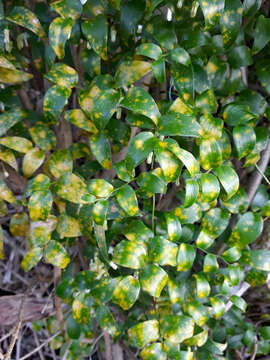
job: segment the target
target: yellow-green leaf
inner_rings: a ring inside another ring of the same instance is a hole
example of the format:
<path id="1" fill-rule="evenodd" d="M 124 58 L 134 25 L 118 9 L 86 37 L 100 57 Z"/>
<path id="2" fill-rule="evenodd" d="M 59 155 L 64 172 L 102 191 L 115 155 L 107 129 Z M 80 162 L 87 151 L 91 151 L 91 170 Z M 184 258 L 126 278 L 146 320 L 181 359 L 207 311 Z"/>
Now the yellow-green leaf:
<path id="1" fill-rule="evenodd" d="M 137 198 L 135 193 L 131 186 L 127 184 L 121 187 L 120 187 L 116 194 L 117 200 L 122 208 L 127 214 L 131 216 L 135 216 L 139 214 L 139 211 Z"/>
<path id="2" fill-rule="evenodd" d="M 30 217 L 33 221 L 42 220 L 46 220 L 48 217 L 51 210 L 53 199 L 52 193 L 51 192 L 47 190 L 46 192 L 40 192 L 42 191 L 35 192 L 32 194 L 29 200 L 28 204 L 28 208 L 30 216 Z"/>
<path id="3" fill-rule="evenodd" d="M 2 199 L 12 204 L 18 204 L 18 201 L 12 193 L 11 191 L 3 180 L 4 179 L 0 178 L 0 199 Z"/>
<path id="4" fill-rule="evenodd" d="M 137 347 L 140 348 L 144 347 L 146 345 L 151 342 L 155 341 L 159 339 L 159 324 L 157 320 L 150 320 L 139 323 L 128 330 L 128 334 L 132 344 Z"/>
<path id="5" fill-rule="evenodd" d="M 152 296 L 157 298 L 160 296 L 161 292 L 166 284 L 168 280 L 168 276 L 166 272 L 160 267 L 154 264 L 147 264 L 144 268 L 140 275 L 140 283 L 143 290 L 147 292 Z"/>
<path id="6" fill-rule="evenodd" d="M 78 176 L 74 174 L 69 173 L 65 173 L 65 174 L 61 176 L 55 185 L 55 190 L 58 196 L 73 203 L 80 204 L 85 204 L 88 202 L 84 200 L 83 201 L 83 196 L 87 194 L 88 193 L 87 188 L 87 186 L 83 180 Z"/>
<path id="7" fill-rule="evenodd" d="M 70 259 L 66 250 L 59 242 L 52 240 L 51 240 L 45 250 L 45 255 L 47 262 L 48 262 L 53 265 L 60 268 L 64 268 L 69 264 L 70 260 Z"/>
<path id="8" fill-rule="evenodd" d="M 16 160 L 16 158 L 14 154 L 10 149 L 3 147 L 1 147 L 0 150 L 0 161 L 1 159 L 4 163 L 5 162 L 15 169 L 17 172 L 18 170 L 18 166 Z"/>
<path id="9" fill-rule="evenodd" d="M 151 63 L 143 61 L 138 60 L 135 60 L 131 61 L 125 61 L 120 64 L 116 73 L 115 78 L 116 86 L 119 87 L 127 86 L 133 83 L 138 80 L 146 74 L 151 71 L 152 68 Z"/>
<path id="10" fill-rule="evenodd" d="M 49 42 L 55 53 L 59 59 L 63 59 L 65 55 L 65 44 L 66 42 L 70 37 L 73 24 L 73 20 L 70 18 L 56 17 L 51 23 L 49 29 Z"/>
<path id="11" fill-rule="evenodd" d="M 56 63 L 44 77 L 48 80 L 62 87 L 66 87 L 68 88 L 73 87 L 77 84 L 78 80 L 78 75 L 75 69 L 65 64 L 61 63 Z"/>
<path id="12" fill-rule="evenodd" d="M 70 151 L 67 149 L 59 149 L 61 150 L 56 150 L 51 156 L 49 160 L 49 168 L 51 173 L 55 178 L 59 178 L 61 176 L 66 174 L 67 173 L 71 173 L 73 168 L 73 163 Z"/>
<path id="13" fill-rule="evenodd" d="M 139 295 L 140 289 L 140 285 L 139 281 L 132 276 L 126 276 L 118 283 L 113 293 L 112 301 L 120 306 L 122 309 L 127 310 L 133 306 L 133 305 L 136 301 Z"/>
<path id="14" fill-rule="evenodd" d="M 26 153 L 30 151 L 31 150 L 33 146 L 31 142 L 27 139 L 21 137 L 13 136 L 11 137 L 5 137 L 0 139 L 0 144 L 4 145 L 4 146 L 14 150 L 22 153 Z"/>
<path id="15" fill-rule="evenodd" d="M 114 189 L 114 188 L 110 183 L 105 180 L 101 179 L 91 179 L 88 185 L 88 190 L 89 192 L 97 197 L 106 197 L 110 196 L 110 195 Z"/>
<path id="16" fill-rule="evenodd" d="M 34 148 L 28 152 L 26 152 L 28 153 L 24 156 L 22 168 L 23 166 L 23 172 L 24 176 L 29 177 L 31 177 L 34 173 L 41 165 L 43 162 L 45 158 L 45 154 L 44 150 L 38 149 L 39 148 Z"/>
<path id="17" fill-rule="evenodd" d="M 69 237 L 77 237 L 81 235 L 80 226 L 79 221 L 75 218 L 65 214 L 63 214 L 58 218 L 58 222 L 57 229 L 56 229 L 60 236 L 60 238 Z"/>
<path id="18" fill-rule="evenodd" d="M 133 242 L 123 240 L 115 247 L 113 257 L 113 261 L 117 264 L 121 265 L 121 266 L 133 269 L 141 269 L 143 266 L 145 261 L 146 255 L 146 249 L 144 245 Z"/>
<path id="19" fill-rule="evenodd" d="M 37 264 L 42 257 L 43 253 L 43 249 L 39 247 L 37 247 L 32 249 L 24 256 L 24 257 L 21 263 L 21 265 L 22 269 L 26 272 L 28 271 Z"/>

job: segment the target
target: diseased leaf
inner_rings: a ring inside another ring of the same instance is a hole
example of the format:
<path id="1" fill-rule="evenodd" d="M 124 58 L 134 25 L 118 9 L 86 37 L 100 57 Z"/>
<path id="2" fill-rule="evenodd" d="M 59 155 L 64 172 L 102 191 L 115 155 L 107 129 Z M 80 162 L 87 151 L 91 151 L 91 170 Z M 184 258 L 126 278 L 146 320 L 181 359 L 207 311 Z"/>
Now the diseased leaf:
<path id="1" fill-rule="evenodd" d="M 56 183 L 55 186 L 55 190 L 58 196 L 69 201 L 73 203 L 80 204 L 85 204 L 88 202 L 84 200 L 83 201 L 83 196 L 87 194 L 88 193 L 87 188 L 87 186 L 83 180 L 78 176 L 67 172 L 62 175 Z"/>
<path id="2" fill-rule="evenodd" d="M 181 224 L 178 217 L 171 212 L 172 213 L 165 213 L 165 215 L 167 226 L 167 230 L 168 236 L 170 241 L 176 241 L 180 239 L 182 233 L 182 229 Z"/>
<path id="3" fill-rule="evenodd" d="M 4 146 L 14 150 L 22 153 L 26 153 L 30 151 L 31 150 L 33 146 L 31 142 L 27 139 L 20 137 L 15 136 L 13 137 L 5 137 L 0 139 L 0 144 Z"/>
<path id="4" fill-rule="evenodd" d="M 158 123 L 158 130 L 161 135 L 172 136 L 183 136 L 200 137 L 200 126 L 194 117 L 186 115 L 174 113 L 175 114 L 169 114 L 161 116 Z"/>
<path id="5" fill-rule="evenodd" d="M 262 50 L 267 44 L 270 40 L 270 19 L 262 15 L 260 15 L 257 20 L 256 25 L 254 32 L 254 41 L 252 50 L 253 54 L 255 54 Z"/>
<path id="6" fill-rule="evenodd" d="M 134 216 L 138 215 L 139 211 L 137 198 L 135 193 L 131 186 L 130 186 L 126 184 L 119 189 L 116 194 L 117 200 L 124 211 L 130 216 Z"/>
<path id="7" fill-rule="evenodd" d="M 199 2 L 203 12 L 205 20 L 205 26 L 207 30 L 213 28 L 218 22 L 222 14 L 224 7 L 224 0 L 220 0 L 216 1 L 214 0 L 210 0 L 202 1 L 204 0 L 199 0 Z"/>
<path id="8" fill-rule="evenodd" d="M 21 263 L 21 265 L 22 269 L 26 272 L 28 271 L 37 264 L 42 257 L 43 255 L 43 249 L 38 247 L 31 249 L 24 257 Z"/>
<path id="9" fill-rule="evenodd" d="M 225 165 L 222 165 L 216 169 L 216 173 L 222 186 L 226 192 L 227 196 L 226 200 L 228 200 L 238 191 L 239 185 L 239 179 L 237 174 L 233 168 L 229 166 Z"/>
<path id="10" fill-rule="evenodd" d="M 240 0 L 225 0 L 224 10 L 221 17 L 220 21 L 222 34 L 223 42 L 225 48 L 228 48 L 235 42 L 240 26 L 241 28 L 243 8 Z"/>
<path id="11" fill-rule="evenodd" d="M 145 56 L 150 58 L 154 60 L 157 60 L 162 53 L 162 52 L 161 48 L 157 45 L 153 43 L 143 43 L 145 44 L 141 44 L 137 49 L 137 54 Z"/>
<path id="12" fill-rule="evenodd" d="M 144 89 L 137 87 L 132 87 L 128 92 L 126 97 L 121 101 L 121 105 L 126 108 L 135 112 L 136 113 L 149 117 L 156 125 L 159 117 L 160 117 L 160 113 L 156 104 L 154 100 L 149 93 L 144 90 Z"/>
<path id="13" fill-rule="evenodd" d="M 71 173 L 73 168 L 73 163 L 70 151 L 66 149 L 59 149 L 61 150 L 56 150 L 51 156 L 49 160 L 49 168 L 51 173 L 55 178 L 59 178 L 61 176 L 66 174 L 67 173 Z"/>
<path id="14" fill-rule="evenodd" d="M 163 347 L 161 343 L 153 343 L 149 345 L 148 345 L 141 351 L 140 356 L 141 356 L 143 360 L 157 360 L 157 359 L 161 360 L 165 360 L 167 359 L 167 355 L 165 351 L 163 351 Z"/>
<path id="15" fill-rule="evenodd" d="M 65 112 L 65 119 L 78 127 L 89 132 L 93 133 L 97 133 L 97 130 L 95 126 L 92 121 L 88 118 L 87 117 L 82 110 L 78 109 L 74 109 Z"/>
<path id="16" fill-rule="evenodd" d="M 202 273 L 197 273 L 199 274 L 194 274 L 193 277 L 195 278 L 196 284 L 196 292 L 198 299 L 207 297 L 210 293 L 211 288 L 204 274 Z M 197 325 L 201 325 L 203 324 L 199 324 Z"/>
<path id="17" fill-rule="evenodd" d="M 218 140 L 222 135 L 223 121 L 220 119 L 209 114 L 205 113 L 204 115 L 200 117 L 200 126 L 201 124 L 200 134 L 203 139 L 216 140 Z"/>
<path id="18" fill-rule="evenodd" d="M 206 113 L 216 113 L 218 108 L 218 104 L 215 97 L 213 90 L 209 89 L 210 90 L 207 90 L 196 97 L 196 106 L 201 112 Z"/>
<path id="19" fill-rule="evenodd" d="M 106 218 L 109 206 L 109 204 L 107 200 L 99 200 L 94 204 L 92 214 L 94 222 L 99 225 L 104 225 Z"/>
<path id="20" fill-rule="evenodd" d="M 148 293 L 152 296 L 158 298 L 160 295 L 162 290 L 166 284 L 168 280 L 168 276 L 166 272 L 160 267 L 154 264 L 147 264 L 144 268 L 140 275 L 140 278 L 139 278 L 142 289 Z"/>
<path id="21" fill-rule="evenodd" d="M 129 241 L 123 240 L 114 248 L 113 260 L 115 263 L 128 268 L 135 269 L 140 269 L 143 267 L 145 260 L 146 254 L 146 250 L 144 246 L 135 242 L 135 243 Z"/>
<path id="22" fill-rule="evenodd" d="M 92 152 L 96 158 L 96 159 L 104 168 L 108 170 L 112 167 L 111 154 L 111 149 L 110 144 L 107 137 L 102 133 L 100 133 L 96 135 L 95 134 L 91 135 L 90 140 L 90 147 Z"/>
<path id="23" fill-rule="evenodd" d="M 220 318 L 225 312 L 225 305 L 223 301 L 217 296 L 213 296 L 215 297 L 210 297 L 210 301 L 212 308 L 212 312 L 215 319 Z"/>
<path id="24" fill-rule="evenodd" d="M 131 342 L 135 347 L 141 348 L 148 344 L 149 343 L 158 340 L 159 336 L 159 324 L 157 320 L 150 320 L 139 323 L 128 330 L 128 334 Z"/>
<path id="25" fill-rule="evenodd" d="M 52 240 L 51 240 L 45 250 L 45 256 L 47 261 L 53 265 L 60 268 L 64 268 L 69 264 L 70 260 L 70 259 L 65 249 L 59 242 Z"/>
<path id="26" fill-rule="evenodd" d="M 203 270 L 204 273 L 213 272 L 215 273 L 218 270 L 219 266 L 218 264 L 216 255 L 208 253 L 205 257 L 204 259 Z"/>
<path id="27" fill-rule="evenodd" d="M 91 116 L 95 125 L 98 129 L 104 129 L 113 115 L 117 109 L 120 98 L 120 94 L 119 92 L 112 89 L 108 89 L 110 90 L 101 91 L 101 93 L 99 94 L 94 102 L 93 109 Z"/>
<path id="28" fill-rule="evenodd" d="M 52 193 L 51 192 L 47 190 L 46 192 L 37 191 L 32 194 L 29 200 L 28 207 L 30 217 L 33 221 L 42 220 L 46 220 L 48 217 L 50 213 L 52 205 L 53 199 Z"/>
<path id="29" fill-rule="evenodd" d="M 60 236 L 60 238 L 69 237 L 76 237 L 81 235 L 80 226 L 78 220 L 73 217 L 70 216 L 65 214 L 63 214 L 59 216 L 58 220 L 57 229 L 56 229 Z"/>
<path id="30" fill-rule="evenodd" d="M 22 166 L 23 170 L 23 174 L 27 177 L 31 177 L 34 173 L 41 165 L 43 162 L 45 158 L 45 154 L 44 150 L 38 149 L 39 148 L 34 148 L 29 151 L 28 151 L 24 157 Z"/>
<path id="31" fill-rule="evenodd" d="M 176 62 L 182 64 L 186 66 L 190 65 L 190 57 L 188 53 L 185 49 L 181 47 L 178 47 L 169 52 L 168 56 L 171 61 Z"/>
<path id="32" fill-rule="evenodd" d="M 37 35 L 42 38 L 45 38 L 45 33 L 41 25 L 39 20 L 33 12 L 26 8 L 22 6 L 14 6 L 11 11 L 6 18 L 7 20 L 15 23 L 23 27 L 24 27 L 33 32 Z"/>
<path id="33" fill-rule="evenodd" d="M 179 249 L 177 257 L 177 271 L 185 271 L 189 270 L 192 266 L 196 256 L 196 251 L 192 245 L 184 243 L 181 243 L 179 247 Z"/>
<path id="34" fill-rule="evenodd" d="M 120 331 L 119 332 L 118 324 L 116 323 L 114 318 L 112 314 L 108 308 L 104 306 L 99 306 L 101 307 L 98 307 L 96 312 L 97 314 L 97 319 L 100 326 L 103 329 L 107 332 L 112 336 L 116 336 L 119 335 Z"/>
<path id="35" fill-rule="evenodd" d="M 37 125 L 35 126 L 30 128 L 29 131 L 33 141 L 37 146 L 43 150 L 49 150 L 53 149 L 56 145 L 56 137 L 53 131 L 47 127 L 42 125 Z"/>
<path id="36" fill-rule="evenodd" d="M 203 140 L 200 145 L 200 159 L 201 165 L 205 170 L 209 170 L 211 168 L 215 168 L 222 164 L 222 154 L 221 149 L 219 145 L 216 141 L 217 140 Z"/>
<path id="37" fill-rule="evenodd" d="M 125 61 L 120 64 L 117 70 L 115 77 L 116 86 L 119 87 L 127 86 L 133 83 L 138 80 L 149 72 L 150 72 L 152 67 L 151 63 L 143 61 L 135 60 L 131 61 Z"/>
<path id="38" fill-rule="evenodd" d="M 139 295 L 140 289 L 140 285 L 138 280 L 131 276 L 127 276 L 122 279 L 117 285 L 113 293 L 112 301 L 120 306 L 122 309 L 127 310 L 133 306 L 133 305 L 136 301 Z"/>
<path id="39" fill-rule="evenodd" d="M 131 241 L 141 242 L 143 244 L 148 243 L 150 239 L 154 237 L 153 233 L 142 221 L 138 220 L 133 220 L 129 225 L 127 230 L 126 230 L 124 234 L 127 239 Z"/>
<path id="40" fill-rule="evenodd" d="M 15 69 L 12 68 L 12 69 L 0 66 L 0 81 L 1 83 L 10 84 L 18 84 L 22 82 L 29 81 L 33 76 L 34 75 Z"/>
<path id="41" fill-rule="evenodd" d="M 24 110 L 19 107 L 16 106 L 11 109 L 6 111 L 0 115 L 0 136 L 4 135 L 8 130 L 21 120 L 26 117 L 26 113 Z"/>
<path id="42" fill-rule="evenodd" d="M 3 147 L 1 147 L 0 150 L 0 160 L 7 163 L 8 164 L 12 167 L 17 171 L 18 171 L 18 166 L 16 160 L 16 158 L 14 154 L 10 149 Z"/>
<path id="43" fill-rule="evenodd" d="M 65 87 L 68 88 L 73 87 L 77 84 L 78 80 L 78 75 L 75 69 L 65 64 L 61 63 L 56 63 L 45 76 L 46 79 L 56 84 L 61 87 Z"/>
<path id="44" fill-rule="evenodd" d="M 270 94 L 270 73 L 269 64 L 267 60 L 268 59 L 266 59 L 259 61 L 256 65 L 256 69 L 257 75 L 261 84 L 268 94 Z"/>
<path id="45" fill-rule="evenodd" d="M 233 128 L 233 137 L 235 145 L 237 150 L 238 158 L 241 159 L 241 158 L 246 156 L 251 152 L 255 145 L 256 141 L 256 135 L 252 127 L 250 126 L 240 125 Z"/>
<path id="46" fill-rule="evenodd" d="M 177 244 L 174 243 L 165 239 L 165 238 L 158 236 L 156 236 L 151 239 L 150 240 L 148 244 L 148 255 L 150 260 L 154 263 L 156 263 L 162 266 L 166 265 L 175 266 L 177 265 L 176 258 L 178 252 L 178 248 Z"/>
<path id="47" fill-rule="evenodd" d="M 247 305 L 245 301 L 245 300 L 240 297 L 236 295 L 232 295 L 230 298 L 230 301 L 238 308 L 242 311 L 245 312 L 246 310 Z"/>
<path id="48" fill-rule="evenodd" d="M 95 18 L 91 19 L 84 20 L 81 25 L 82 31 L 83 34 L 94 50 L 103 60 L 107 60 L 107 36 L 108 38 L 107 31 L 108 33 L 106 17 L 102 14 L 98 14 Z"/>
<path id="49" fill-rule="evenodd" d="M 209 202 L 209 203 L 213 201 L 218 197 L 220 189 L 218 180 L 217 179 L 214 175 L 205 173 L 201 175 L 201 181 L 202 197 L 202 201 L 205 202 Z"/>
<path id="50" fill-rule="evenodd" d="M 59 59 L 63 59 L 65 55 L 65 46 L 66 42 L 70 37 L 73 24 L 73 20 L 71 18 L 57 17 L 51 23 L 49 27 L 49 42 L 55 53 Z"/>
<path id="51" fill-rule="evenodd" d="M 182 315 L 166 315 L 162 317 L 161 322 L 161 333 L 164 337 L 166 339 L 171 343 L 180 343 L 189 338 L 192 337 L 194 329 L 194 321 L 191 317 Z"/>
<path id="52" fill-rule="evenodd" d="M 68 99 L 71 94 L 71 89 L 61 87 L 57 85 L 55 85 L 48 89 L 48 90 L 45 95 L 43 107 L 45 116 L 50 122 L 55 123 L 59 120 L 59 117 L 62 112 L 63 109 L 66 104 Z"/>
<path id="53" fill-rule="evenodd" d="M 27 236 L 29 232 L 30 228 L 30 225 L 28 216 L 26 212 L 24 212 L 20 213 L 14 214 L 10 220 L 9 230 L 13 236 Z"/>
<path id="54" fill-rule="evenodd" d="M 171 152 L 167 150 L 167 145 L 166 141 L 159 141 L 155 143 L 155 153 L 157 160 L 159 163 L 164 175 L 167 182 L 172 182 L 177 180 L 180 174 L 182 166 L 180 162 L 176 156 Z"/>
<path id="55" fill-rule="evenodd" d="M 61 16 L 65 18 L 70 18 L 77 19 L 80 15 L 82 11 L 82 2 L 79 0 L 58 0 L 53 2 L 50 6 Z"/>
<path id="56" fill-rule="evenodd" d="M 134 137 L 129 144 L 126 156 L 127 164 L 126 162 L 127 168 L 127 169 L 131 171 L 135 167 L 147 159 L 148 155 L 152 152 L 154 148 L 155 138 L 151 132 L 141 132 Z"/>
<path id="57" fill-rule="evenodd" d="M 255 116 L 255 115 L 250 112 L 250 109 L 248 104 L 239 104 L 233 103 L 226 106 L 226 107 L 223 114 L 223 117 L 226 122 L 227 123 L 232 126 L 239 125 L 245 125 L 250 122 L 254 120 Z"/>
<path id="58" fill-rule="evenodd" d="M 246 264 L 250 265 L 256 269 L 270 272 L 270 251 L 265 249 L 259 249 L 257 250 L 252 250 L 246 251 L 242 254 L 241 261 Z"/>
<path id="59" fill-rule="evenodd" d="M 197 181 L 192 179 L 187 179 L 186 182 L 186 188 L 185 199 L 185 203 L 184 205 L 186 208 L 191 206 L 192 205 L 193 205 L 197 198 L 199 193 L 199 186 Z"/>

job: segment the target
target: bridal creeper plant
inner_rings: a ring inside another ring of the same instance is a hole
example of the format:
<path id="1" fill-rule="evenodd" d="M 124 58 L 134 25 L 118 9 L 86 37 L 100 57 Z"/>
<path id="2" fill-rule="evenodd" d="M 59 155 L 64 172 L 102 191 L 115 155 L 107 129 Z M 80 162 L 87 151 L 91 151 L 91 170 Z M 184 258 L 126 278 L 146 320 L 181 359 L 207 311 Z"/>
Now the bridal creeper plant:
<path id="1" fill-rule="evenodd" d="M 3 219 L 12 213 L 3 225 L 13 236 L 22 238 L 21 243 L 26 252 L 21 265 L 26 272 L 44 262 L 63 270 L 55 295 L 64 302 L 65 331 L 55 339 L 53 346 L 61 349 L 61 357 L 66 352 L 67 359 L 83 359 L 99 346 L 102 353 L 103 340 L 94 341 L 102 332 L 129 349 L 134 358 L 149 360 L 182 359 L 234 359 L 235 349 L 245 349 L 246 354 L 267 354 L 270 350 L 270 330 L 264 323 L 258 329 L 245 320 L 246 303 L 241 292 L 243 282 L 256 286 L 264 284 L 270 269 L 270 251 L 253 245 L 263 230 L 263 223 L 270 214 L 270 201 L 267 191 L 268 179 L 262 176 L 269 159 L 268 139 L 270 80 L 270 31 L 269 4 L 260 0 L 135 0 L 83 0 L 34 1 L 7 0 L 0 3 L 0 80 L 1 84 L 0 147 L 1 172 L 0 187 L 0 206 Z M 48 329 L 60 327 L 58 320 L 47 320 Z M 257 193 L 254 199 L 249 186 L 256 186 Z M 261 177 L 256 184 L 250 182 L 254 176 Z M 2 241 L 0 255 L 4 259 Z"/>

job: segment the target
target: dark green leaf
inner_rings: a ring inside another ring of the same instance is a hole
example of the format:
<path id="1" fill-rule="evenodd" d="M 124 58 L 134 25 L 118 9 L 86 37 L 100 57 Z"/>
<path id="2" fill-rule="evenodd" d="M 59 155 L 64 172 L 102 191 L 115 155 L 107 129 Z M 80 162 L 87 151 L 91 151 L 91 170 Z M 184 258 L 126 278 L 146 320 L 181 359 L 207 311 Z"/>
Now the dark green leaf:
<path id="1" fill-rule="evenodd" d="M 107 36 L 108 38 L 107 31 L 107 23 L 106 18 L 103 14 L 99 14 L 101 15 L 98 15 L 94 18 L 90 20 L 84 20 L 81 25 L 83 34 L 92 47 L 95 51 L 103 60 L 107 60 Z"/>

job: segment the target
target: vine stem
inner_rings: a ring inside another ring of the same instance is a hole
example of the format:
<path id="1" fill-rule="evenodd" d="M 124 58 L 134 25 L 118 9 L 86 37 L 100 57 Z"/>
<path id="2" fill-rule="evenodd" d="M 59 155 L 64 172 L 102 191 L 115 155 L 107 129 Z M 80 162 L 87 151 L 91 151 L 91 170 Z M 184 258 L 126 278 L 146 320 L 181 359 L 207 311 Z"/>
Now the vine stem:
<path id="1" fill-rule="evenodd" d="M 155 223 L 154 225 L 155 210 L 155 194 L 153 194 L 152 209 L 152 230 L 154 233 L 154 227 Z"/>

